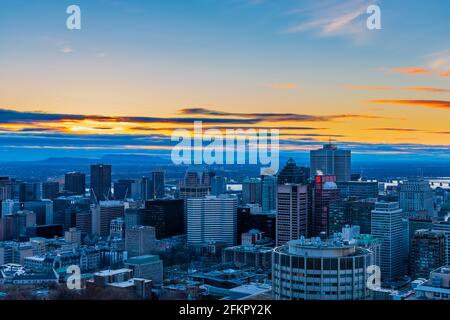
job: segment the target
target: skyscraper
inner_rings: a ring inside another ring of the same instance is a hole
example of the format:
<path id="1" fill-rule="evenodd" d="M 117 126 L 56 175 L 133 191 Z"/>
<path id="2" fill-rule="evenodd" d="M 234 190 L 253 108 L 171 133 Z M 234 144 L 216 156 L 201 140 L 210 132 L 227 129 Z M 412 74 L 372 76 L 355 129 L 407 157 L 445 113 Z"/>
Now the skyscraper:
<path id="1" fill-rule="evenodd" d="M 310 174 L 309 168 L 303 167 L 298 167 L 295 162 L 291 157 L 283 168 L 278 175 L 278 184 L 304 184 L 308 181 Z"/>
<path id="2" fill-rule="evenodd" d="M 415 280 L 419 278 L 426 278 L 429 276 L 430 272 L 440 267 L 445 265 L 444 261 L 445 255 L 445 240 L 444 233 L 441 231 L 423 229 L 415 231 L 412 243 L 412 248 L 410 262 L 411 266 L 410 267 L 412 280 Z"/>
<path id="3" fill-rule="evenodd" d="M 125 229 L 125 246 L 128 253 L 128 257 L 132 258 L 133 257 L 141 256 L 150 254 L 155 248 L 156 242 L 155 231 L 155 227 L 145 226 L 134 226 Z"/>
<path id="4" fill-rule="evenodd" d="M 311 178 L 314 178 L 315 176 L 320 174 L 325 175 L 332 175 L 336 176 L 336 182 L 351 181 L 351 150 L 342 150 L 338 149 L 337 145 L 333 144 L 327 144 L 323 146 L 323 149 L 315 150 L 310 151 L 311 173 Z"/>
<path id="5" fill-rule="evenodd" d="M 219 196 L 208 196 L 204 198 L 191 198 L 187 200 L 187 238 L 188 244 L 197 245 L 204 244 L 210 242 L 222 242 L 231 246 L 237 244 L 237 236 L 236 232 L 237 226 L 237 199 L 232 196 L 223 195 Z"/>
<path id="6" fill-rule="evenodd" d="M 274 176 L 267 175 L 262 177 L 262 210 L 265 212 L 273 211 L 276 210 L 277 188 L 278 186 L 277 182 L 277 178 Z"/>
<path id="7" fill-rule="evenodd" d="M 334 201 L 339 200 L 340 196 L 339 190 L 335 182 L 337 177 L 329 175 L 319 175 L 321 176 L 316 176 L 313 190 L 312 191 L 312 212 L 311 219 L 312 217 L 311 225 L 312 237 L 319 237 L 323 232 L 326 236 L 330 236 L 329 220 L 330 204 Z"/>
<path id="8" fill-rule="evenodd" d="M 372 212 L 372 235 L 380 241 L 380 261 L 381 277 L 382 283 L 389 284 L 397 279 L 398 277 L 403 276 L 403 242 L 403 232 L 402 211 L 399 207 L 399 202 L 376 202 L 375 208 Z"/>
<path id="9" fill-rule="evenodd" d="M 289 241 L 298 239 L 302 236 L 307 237 L 307 216 L 308 206 L 307 187 L 306 185 L 292 184 L 278 185 L 277 201 L 276 240 L 276 246 L 283 245 Z"/>
<path id="10" fill-rule="evenodd" d="M 437 222 L 433 224 L 433 230 L 441 231 L 444 232 L 445 240 L 445 260 L 444 258 L 445 265 L 449 266 L 450 264 L 450 222 L 448 221 L 440 221 L 442 222 Z"/>
<path id="11" fill-rule="evenodd" d="M 68 192 L 72 193 L 75 195 L 84 195 L 86 191 L 86 177 L 84 173 L 78 172 L 71 172 L 65 174 L 65 183 L 64 190 Z"/>
<path id="12" fill-rule="evenodd" d="M 0 201 L 6 200 L 8 199 L 12 199 L 12 182 L 10 178 L 8 177 L 0 177 Z"/>
<path id="13" fill-rule="evenodd" d="M 119 218 L 124 218 L 124 206 L 123 202 L 117 201 L 100 201 L 99 204 L 95 204 L 91 206 L 92 229 L 92 233 L 104 237 L 108 236 L 110 231 L 110 225 L 112 220 Z"/>
<path id="14" fill-rule="evenodd" d="M 91 186 L 90 184 L 91 192 L 91 198 L 97 201 L 102 201 L 111 199 L 111 179 L 112 169 L 111 165 L 97 164 L 99 165 L 91 165 Z"/>
<path id="15" fill-rule="evenodd" d="M 42 185 L 42 195 L 43 199 L 48 199 L 52 200 L 58 197 L 60 190 L 59 191 L 60 185 L 59 187 L 59 182 L 55 181 L 47 181 L 49 182 L 44 182 Z"/>
<path id="16" fill-rule="evenodd" d="M 414 215 L 418 213 L 424 213 L 433 216 L 434 212 L 433 192 L 428 182 L 420 178 L 413 179 L 409 179 L 400 184 L 400 191 L 399 196 L 401 209 L 406 213 L 410 215 Z"/>
<path id="17" fill-rule="evenodd" d="M 42 184 L 37 182 L 33 182 L 31 183 L 20 183 L 19 188 L 19 202 L 36 201 L 40 201 L 42 198 Z"/>
<path id="18" fill-rule="evenodd" d="M 250 179 L 245 179 L 242 184 L 242 200 L 243 204 L 257 204 L 261 205 L 262 204 L 261 199 L 262 193 L 261 186 L 262 184 L 261 179 L 257 178 L 248 178 Z"/>
<path id="19" fill-rule="evenodd" d="M 321 241 L 317 239 L 303 239 L 289 241 L 286 245 L 276 248 L 273 253 L 273 267 L 272 272 L 273 298 L 277 300 L 365 300 L 370 298 L 370 291 L 367 285 L 368 277 L 367 268 L 374 264 L 374 254 L 370 250 L 334 240 Z"/>
<path id="20" fill-rule="evenodd" d="M 211 195 L 213 195 L 217 196 L 223 194 L 225 194 L 227 191 L 227 178 L 225 177 L 220 176 L 216 176 L 212 178 L 211 183 Z"/>
<path id="21" fill-rule="evenodd" d="M 161 200 L 156 200 L 146 201 L 145 205 L 145 209 L 141 209 L 140 212 L 142 219 L 142 224 L 145 226 L 151 226 L 155 227 L 157 239 L 161 239 L 168 238 L 173 236 L 185 234 L 184 217 L 184 200 L 180 199 L 165 199 Z"/>
<path id="22" fill-rule="evenodd" d="M 152 189 L 153 199 L 159 199 L 164 198 L 165 194 L 165 172 L 161 170 L 155 170 L 151 173 L 152 179 Z"/>
<path id="23" fill-rule="evenodd" d="M 342 228 L 348 225 L 356 225 L 360 227 L 360 232 L 363 234 L 371 234 L 371 216 L 372 210 L 374 210 L 377 199 L 366 199 L 358 200 L 352 198 L 348 199 L 343 199 L 330 202 L 329 221 L 329 226 L 330 234 L 341 232 Z"/>
<path id="24" fill-rule="evenodd" d="M 134 180 L 120 180 L 114 183 L 114 198 L 117 200 L 123 201 L 124 200 L 132 197 L 132 187 L 135 182 Z"/>

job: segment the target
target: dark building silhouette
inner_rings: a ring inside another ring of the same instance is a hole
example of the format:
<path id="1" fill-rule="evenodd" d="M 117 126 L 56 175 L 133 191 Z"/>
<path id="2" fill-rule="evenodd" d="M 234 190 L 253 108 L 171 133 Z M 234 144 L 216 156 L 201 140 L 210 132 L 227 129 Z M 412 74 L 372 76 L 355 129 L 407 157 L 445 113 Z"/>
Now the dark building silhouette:
<path id="1" fill-rule="evenodd" d="M 114 198 L 117 200 L 124 200 L 131 197 L 132 190 L 132 186 L 135 181 L 133 180 L 118 180 L 120 181 L 114 183 Z"/>
<path id="2" fill-rule="evenodd" d="M 78 172 L 71 172 L 65 174 L 65 185 L 64 190 L 75 195 L 84 195 L 86 191 L 86 176 L 84 173 Z"/>
<path id="3" fill-rule="evenodd" d="M 360 232 L 363 234 L 371 234 L 371 213 L 375 208 L 376 199 L 367 199 L 359 200 L 355 198 L 350 198 L 348 199 L 343 199 L 331 202 L 330 204 L 329 217 L 329 225 L 330 235 L 334 233 L 341 232 L 343 227 L 346 225 L 356 225 L 360 226 Z"/>
<path id="4" fill-rule="evenodd" d="M 41 200 L 42 194 L 41 183 L 34 182 L 36 183 L 20 183 L 19 188 L 19 201 L 22 202 L 33 201 L 37 201 Z"/>
<path id="5" fill-rule="evenodd" d="M 145 208 L 140 210 L 141 219 L 143 226 L 151 226 L 155 228 L 157 240 L 178 235 L 186 234 L 184 220 L 184 200 L 180 199 L 173 200 L 169 199 L 167 200 L 156 200 L 146 201 Z"/>
<path id="6" fill-rule="evenodd" d="M 111 196 L 111 179 L 112 169 L 111 165 L 97 164 L 99 165 L 91 165 L 91 183 L 90 187 L 91 189 L 91 198 L 97 201 L 103 201 L 109 199 Z"/>
<path id="7" fill-rule="evenodd" d="M 291 157 L 283 168 L 278 175 L 278 184 L 306 184 L 310 176 L 310 172 L 309 168 L 305 167 L 298 167 L 295 162 Z"/>
<path id="8" fill-rule="evenodd" d="M 445 265 L 445 237 L 442 231 L 422 229 L 415 232 L 412 243 L 412 249 L 410 257 L 410 263 L 411 275 L 413 280 L 420 278 L 428 278 L 431 271 Z"/>
<path id="9" fill-rule="evenodd" d="M 276 213 L 251 213 L 251 207 L 237 207 L 237 235 L 239 238 L 242 234 L 247 232 L 253 229 L 256 229 L 264 233 L 264 236 L 275 240 L 276 236 Z"/>
<path id="10" fill-rule="evenodd" d="M 164 197 L 165 195 L 165 172 L 161 170 L 154 170 L 151 175 L 152 177 L 152 191 L 153 199 L 160 199 Z"/>
<path id="11" fill-rule="evenodd" d="M 44 182 L 42 185 L 42 195 L 43 199 L 48 199 L 52 200 L 56 199 L 59 195 L 59 189 L 60 187 L 59 182 L 54 181 L 50 181 L 48 182 Z"/>

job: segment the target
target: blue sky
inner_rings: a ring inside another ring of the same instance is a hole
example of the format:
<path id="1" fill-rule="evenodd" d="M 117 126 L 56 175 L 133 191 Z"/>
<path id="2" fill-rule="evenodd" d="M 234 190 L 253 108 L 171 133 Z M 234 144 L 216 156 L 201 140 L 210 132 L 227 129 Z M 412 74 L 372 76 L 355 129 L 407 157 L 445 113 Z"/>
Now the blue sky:
<path id="1" fill-rule="evenodd" d="M 354 152 L 397 157 L 448 157 L 448 116 L 450 101 L 450 2 L 445 0 L 372 0 L 127 0 L 90 0 L 76 1 L 54 0 L 3 0 L 0 15 L 0 90 L 0 156 L 15 160 L 24 158 L 41 159 L 50 156 L 99 156 L 129 148 L 129 152 L 144 153 L 169 147 L 169 129 L 190 124 L 181 119 L 204 119 L 212 115 L 182 111 L 188 109 L 226 112 L 225 116 L 211 116 L 240 126 L 247 121 L 247 125 L 302 128 L 288 134 L 284 143 L 304 153 L 332 137 L 343 146 L 354 148 Z M 365 8 L 371 4 L 379 4 L 382 14 L 382 30 L 367 31 Z M 73 4 L 79 5 L 82 13 L 82 31 L 69 31 L 66 27 L 66 7 Z M 295 114 L 295 119 L 274 121 L 274 113 L 283 116 Z M 158 128 L 159 132 L 150 132 L 148 128 Z"/>

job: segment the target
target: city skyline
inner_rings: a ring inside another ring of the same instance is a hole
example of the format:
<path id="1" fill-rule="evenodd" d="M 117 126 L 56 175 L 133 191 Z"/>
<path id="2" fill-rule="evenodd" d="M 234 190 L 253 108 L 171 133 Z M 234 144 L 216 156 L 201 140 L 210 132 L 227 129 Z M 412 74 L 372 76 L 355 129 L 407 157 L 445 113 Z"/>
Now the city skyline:
<path id="1" fill-rule="evenodd" d="M 69 31 L 65 26 L 69 1 L 48 1 L 41 3 L 7 0 L 0 15 L 0 67 L 3 71 L 0 80 L 0 156 L 3 161 L 40 160 L 52 157 L 99 157 L 110 154 L 169 154 L 173 145 L 169 138 L 174 128 L 191 129 L 194 121 L 202 120 L 205 128 L 280 128 L 281 153 L 306 153 L 331 140 L 344 149 L 351 149 L 355 155 L 382 156 L 388 159 L 449 159 L 448 128 L 450 52 L 448 11 L 450 6 L 447 1 L 435 1 L 424 6 L 419 1 L 399 2 L 352 0 L 341 3 L 334 1 L 315 1 L 227 0 L 214 2 L 198 0 L 187 3 L 180 1 L 78 1 L 82 14 L 82 30 Z M 382 15 L 382 30 L 366 29 L 366 7 L 371 4 L 380 5 Z"/>

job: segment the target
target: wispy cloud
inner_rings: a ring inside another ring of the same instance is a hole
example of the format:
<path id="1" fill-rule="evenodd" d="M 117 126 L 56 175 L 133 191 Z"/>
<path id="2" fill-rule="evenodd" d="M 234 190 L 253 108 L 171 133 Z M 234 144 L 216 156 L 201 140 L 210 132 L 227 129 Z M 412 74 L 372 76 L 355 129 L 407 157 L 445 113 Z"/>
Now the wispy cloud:
<path id="1" fill-rule="evenodd" d="M 370 103 L 388 104 L 407 105 L 423 107 L 431 108 L 444 109 L 450 109 L 450 101 L 438 100 L 371 100 Z"/>
<path id="2" fill-rule="evenodd" d="M 450 49 L 446 49 L 448 50 L 444 50 L 430 54 L 429 54 L 422 58 L 423 62 L 421 66 L 407 67 L 398 67 L 390 68 L 389 71 L 396 73 L 411 75 L 433 75 L 444 78 L 450 77 Z"/>
<path id="3" fill-rule="evenodd" d="M 354 91 L 384 91 L 391 90 L 412 91 L 430 93 L 450 93 L 450 89 L 439 88 L 431 87 L 412 87 L 400 88 L 389 86 L 372 86 L 352 85 L 349 85 L 345 86 L 340 87 L 345 90 Z"/>
<path id="4" fill-rule="evenodd" d="M 344 1 L 329 0 L 325 1 L 306 1 L 306 4 L 300 9 L 290 11 L 302 20 L 286 30 L 287 33 L 312 32 L 321 37 L 344 36 L 350 37 L 356 40 L 360 40 L 369 34 L 366 25 L 366 11 L 369 5 L 377 4 L 377 0 L 370 1 L 366 0 L 354 0 Z"/>

